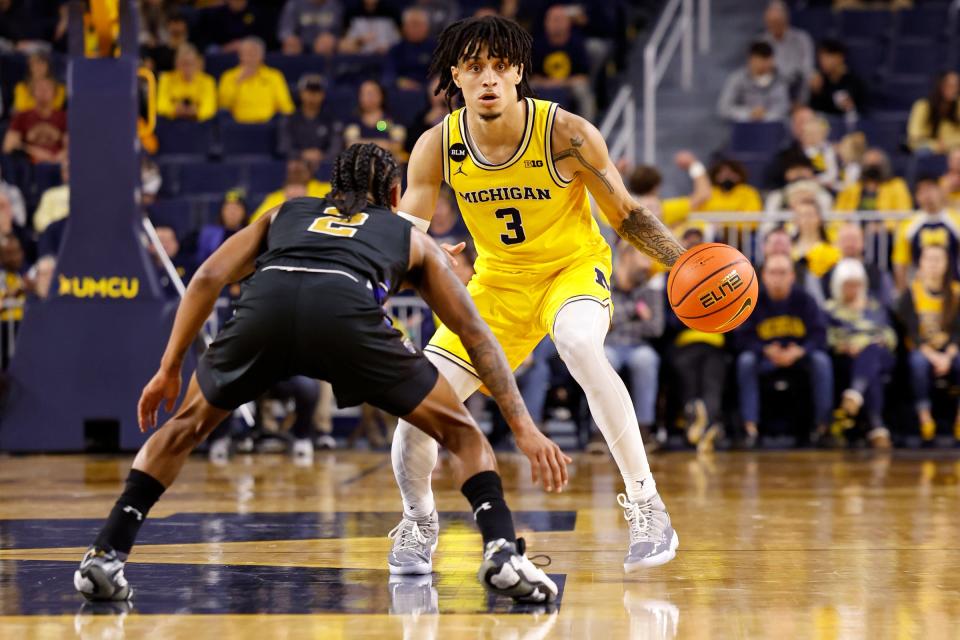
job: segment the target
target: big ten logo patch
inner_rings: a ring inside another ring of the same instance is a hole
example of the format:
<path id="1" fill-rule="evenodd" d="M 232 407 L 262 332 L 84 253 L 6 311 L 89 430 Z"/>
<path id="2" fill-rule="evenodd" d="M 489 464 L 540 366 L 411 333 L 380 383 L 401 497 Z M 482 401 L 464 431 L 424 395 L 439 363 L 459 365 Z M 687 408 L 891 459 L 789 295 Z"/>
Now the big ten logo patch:
<path id="1" fill-rule="evenodd" d="M 743 281 L 736 269 L 732 271 L 723 277 L 716 288 L 710 290 L 699 297 L 699 301 L 704 309 L 708 308 L 723 300 L 728 295 L 743 286 Z"/>
<path id="2" fill-rule="evenodd" d="M 525 160 L 524 163 L 525 168 L 538 168 L 544 166 L 544 160 Z"/>
<path id="3" fill-rule="evenodd" d="M 91 277 L 71 277 L 59 275 L 58 295 L 80 298 L 94 298 L 133 299 L 137 297 L 140 286 L 138 278 L 114 277 L 95 278 Z"/>

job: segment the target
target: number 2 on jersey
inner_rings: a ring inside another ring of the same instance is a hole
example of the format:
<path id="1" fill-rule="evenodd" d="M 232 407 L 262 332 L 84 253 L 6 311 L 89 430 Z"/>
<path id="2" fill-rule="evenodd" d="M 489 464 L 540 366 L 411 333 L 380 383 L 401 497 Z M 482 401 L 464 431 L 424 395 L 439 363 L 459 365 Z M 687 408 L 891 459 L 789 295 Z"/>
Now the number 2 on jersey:
<path id="1" fill-rule="evenodd" d="M 505 228 L 513 234 L 500 234 L 501 242 L 506 245 L 512 245 L 524 242 L 526 238 L 520 213 L 517 208 L 503 208 L 496 210 L 495 214 L 498 219 L 503 219 L 508 218 Z"/>
<path id="2" fill-rule="evenodd" d="M 362 226 L 370 217 L 367 213 L 359 212 L 347 218 L 337 215 L 337 210 L 333 207 L 329 207 L 323 212 L 335 214 L 317 217 L 307 230 L 311 232 L 324 234 L 339 237 L 354 237 L 358 231 L 358 227 Z"/>

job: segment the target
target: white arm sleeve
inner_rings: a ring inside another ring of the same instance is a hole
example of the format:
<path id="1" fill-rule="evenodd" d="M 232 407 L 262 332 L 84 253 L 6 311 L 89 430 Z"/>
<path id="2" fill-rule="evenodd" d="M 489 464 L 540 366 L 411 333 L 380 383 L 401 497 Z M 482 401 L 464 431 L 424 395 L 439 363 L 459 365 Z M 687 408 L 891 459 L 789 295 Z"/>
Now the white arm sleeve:
<path id="1" fill-rule="evenodd" d="M 430 224 L 430 220 L 427 220 L 402 211 L 398 211 L 397 215 L 413 224 L 417 228 L 425 233 L 428 231 Z"/>

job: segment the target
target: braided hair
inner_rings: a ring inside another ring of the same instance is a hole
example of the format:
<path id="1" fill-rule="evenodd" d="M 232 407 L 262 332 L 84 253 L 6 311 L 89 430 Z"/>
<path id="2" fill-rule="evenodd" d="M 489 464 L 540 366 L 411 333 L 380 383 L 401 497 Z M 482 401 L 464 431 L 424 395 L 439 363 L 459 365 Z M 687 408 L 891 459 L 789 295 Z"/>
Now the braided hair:
<path id="1" fill-rule="evenodd" d="M 351 216 L 364 208 L 371 201 L 369 196 L 372 195 L 372 203 L 377 206 L 390 208 L 390 192 L 394 185 L 400 182 L 400 167 L 390 152 L 373 143 L 352 144 L 339 154 L 334 163 L 331 182 L 331 193 L 328 198 L 343 216 Z"/>
<path id="2" fill-rule="evenodd" d="M 531 69 L 532 36 L 513 20 L 497 16 L 461 19 L 446 27 L 439 36 L 428 74 L 438 77 L 439 81 L 435 96 L 444 91 L 448 107 L 453 108 L 453 100 L 462 93 L 453 80 L 451 69 L 461 62 L 478 56 L 483 47 L 487 47 L 490 57 L 505 59 L 513 66 L 522 66 L 524 72 L 520 82 L 517 86 L 518 100 L 534 96 L 526 78 Z"/>

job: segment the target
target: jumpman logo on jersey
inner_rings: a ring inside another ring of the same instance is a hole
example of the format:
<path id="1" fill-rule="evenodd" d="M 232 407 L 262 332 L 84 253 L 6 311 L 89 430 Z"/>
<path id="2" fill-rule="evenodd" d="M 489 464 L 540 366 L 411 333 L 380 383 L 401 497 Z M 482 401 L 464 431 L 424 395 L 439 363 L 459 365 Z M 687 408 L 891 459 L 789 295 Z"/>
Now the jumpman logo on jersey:
<path id="1" fill-rule="evenodd" d="M 457 170 L 454 174 L 454 176 L 459 175 L 468 175 L 463 171 L 463 167 L 460 163 Z"/>
<path id="2" fill-rule="evenodd" d="M 479 512 L 486 510 L 490 510 L 493 508 L 489 502 L 483 502 L 474 512 L 474 517 L 476 521 Z"/>

